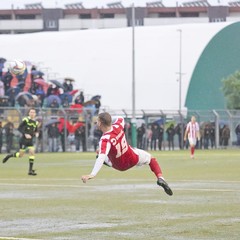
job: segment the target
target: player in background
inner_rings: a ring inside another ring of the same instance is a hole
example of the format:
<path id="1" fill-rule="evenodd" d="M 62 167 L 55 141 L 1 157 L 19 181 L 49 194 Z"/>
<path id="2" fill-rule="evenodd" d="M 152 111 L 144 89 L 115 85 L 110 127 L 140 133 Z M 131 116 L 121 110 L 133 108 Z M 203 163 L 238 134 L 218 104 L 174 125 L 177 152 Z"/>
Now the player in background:
<path id="1" fill-rule="evenodd" d="M 157 184 L 163 188 L 165 192 L 169 195 L 174 195 L 171 189 L 163 178 L 161 169 L 156 159 L 147 152 L 141 149 L 133 148 L 127 143 L 124 131 L 124 120 L 122 117 L 118 117 L 112 125 L 112 118 L 110 114 L 106 112 L 99 114 L 97 120 L 97 127 L 101 130 L 103 134 L 100 140 L 99 145 L 99 153 L 92 171 L 89 175 L 83 175 L 81 180 L 85 183 L 90 179 L 94 178 L 104 164 L 114 168 L 120 171 L 124 171 L 136 166 L 149 165 L 152 172 L 156 175 L 157 179 Z"/>
<path id="2" fill-rule="evenodd" d="M 13 157 L 17 158 L 21 158 L 24 154 L 26 150 L 29 150 L 29 168 L 28 175 L 34 176 L 38 174 L 33 170 L 33 166 L 35 157 L 35 151 L 33 143 L 33 139 L 34 137 L 38 137 L 38 121 L 35 120 L 36 114 L 36 110 L 33 108 L 31 108 L 28 113 L 28 116 L 24 118 L 18 128 L 18 129 L 22 134 L 22 136 L 19 141 L 20 149 L 19 151 L 12 154 L 8 154 L 3 160 L 3 163 L 7 162 L 9 158 Z"/>
<path id="3" fill-rule="evenodd" d="M 188 139 L 190 147 L 191 155 L 192 160 L 194 157 L 195 147 L 198 139 L 199 141 L 200 139 L 200 130 L 199 125 L 196 121 L 196 119 L 194 115 L 193 117 L 192 115 L 191 120 L 187 125 L 184 136 L 184 141 L 186 141 Z"/>

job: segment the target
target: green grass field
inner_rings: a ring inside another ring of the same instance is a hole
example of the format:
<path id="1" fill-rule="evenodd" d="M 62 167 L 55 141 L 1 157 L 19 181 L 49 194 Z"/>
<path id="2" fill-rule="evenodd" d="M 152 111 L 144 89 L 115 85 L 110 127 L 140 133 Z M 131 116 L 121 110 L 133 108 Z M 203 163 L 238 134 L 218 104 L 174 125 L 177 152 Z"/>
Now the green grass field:
<path id="1" fill-rule="evenodd" d="M 192 160 L 189 156 L 189 151 L 176 151 L 152 152 L 161 165 L 165 178 L 173 189 L 174 195 L 170 196 L 166 195 L 162 188 L 157 186 L 155 177 L 148 166 L 138 167 L 125 172 L 119 172 L 104 165 L 97 178 L 84 185 L 81 180 L 81 175 L 90 173 L 95 160 L 95 153 L 67 153 L 37 154 L 35 164 L 38 175 L 35 177 L 27 175 L 28 165 L 28 155 L 21 159 L 11 159 L 6 163 L 0 165 L 0 239 L 43 239 L 110 240 L 145 239 L 162 240 L 201 240 L 206 239 L 213 240 L 240 240 L 240 150 L 235 150 L 220 150 L 196 151 L 196 159 Z M 0 155 L 2 159 L 6 155 Z"/>

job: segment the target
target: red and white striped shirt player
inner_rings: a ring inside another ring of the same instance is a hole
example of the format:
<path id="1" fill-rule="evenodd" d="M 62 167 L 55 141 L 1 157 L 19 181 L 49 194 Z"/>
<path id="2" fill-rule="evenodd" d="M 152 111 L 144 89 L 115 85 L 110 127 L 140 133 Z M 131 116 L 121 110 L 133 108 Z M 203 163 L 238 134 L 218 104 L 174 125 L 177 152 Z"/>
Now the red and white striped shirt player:
<path id="1" fill-rule="evenodd" d="M 194 115 L 193 117 L 192 115 L 191 120 L 187 125 L 184 137 L 185 142 L 186 141 L 188 137 L 188 139 L 190 147 L 191 154 L 191 158 L 194 158 L 195 147 L 197 142 L 197 139 L 200 140 L 200 131 L 198 122 L 196 122 L 196 119 Z"/>
<path id="2" fill-rule="evenodd" d="M 161 169 L 156 159 L 147 152 L 143 150 L 131 147 L 128 143 L 124 131 L 124 119 L 121 117 L 117 117 L 116 121 L 112 124 L 112 119 L 110 114 L 106 112 L 99 114 L 97 120 L 97 126 L 103 133 L 99 143 L 99 150 L 97 159 L 91 173 L 88 175 L 83 175 L 81 180 L 85 183 L 90 179 L 94 178 L 100 170 L 104 164 L 108 165 L 108 166 L 120 171 L 125 171 L 135 166 L 149 165 L 151 170 L 156 175 L 157 179 L 157 184 L 162 187 L 168 195 L 174 194 L 163 177 Z"/>

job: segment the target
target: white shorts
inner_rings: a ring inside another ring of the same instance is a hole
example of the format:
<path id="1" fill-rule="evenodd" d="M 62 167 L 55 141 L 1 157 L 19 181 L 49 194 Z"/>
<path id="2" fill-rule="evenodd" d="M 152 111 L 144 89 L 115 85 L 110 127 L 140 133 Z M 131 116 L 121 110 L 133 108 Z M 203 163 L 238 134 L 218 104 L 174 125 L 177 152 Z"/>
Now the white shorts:
<path id="1" fill-rule="evenodd" d="M 151 158 L 152 158 L 151 154 L 141 149 L 135 148 L 133 148 L 133 150 L 139 157 L 139 161 L 136 166 L 140 166 L 148 164 L 150 164 Z"/>
<path id="2" fill-rule="evenodd" d="M 190 138 L 192 137 L 188 138 L 189 142 L 190 145 L 194 145 L 195 147 L 197 140 L 196 138 Z"/>

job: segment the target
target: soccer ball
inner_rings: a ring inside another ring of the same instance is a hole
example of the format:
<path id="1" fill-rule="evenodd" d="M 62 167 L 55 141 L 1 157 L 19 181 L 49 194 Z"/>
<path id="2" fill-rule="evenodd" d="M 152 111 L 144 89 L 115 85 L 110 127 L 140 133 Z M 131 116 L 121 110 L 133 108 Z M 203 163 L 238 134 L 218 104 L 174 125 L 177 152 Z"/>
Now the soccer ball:
<path id="1" fill-rule="evenodd" d="M 26 68 L 26 63 L 25 65 L 24 61 L 18 60 L 11 60 L 13 61 L 9 61 L 9 70 L 12 74 L 17 75 L 22 75 L 24 72 Z"/>

